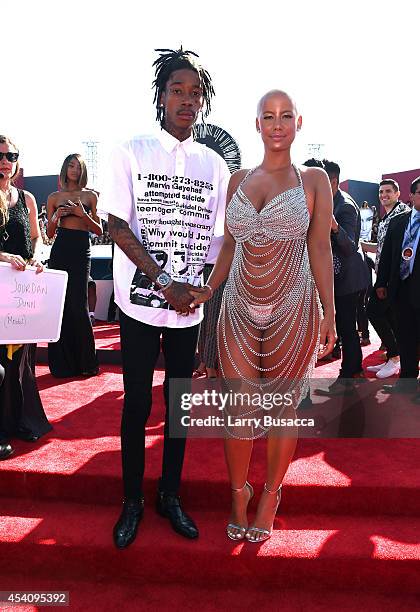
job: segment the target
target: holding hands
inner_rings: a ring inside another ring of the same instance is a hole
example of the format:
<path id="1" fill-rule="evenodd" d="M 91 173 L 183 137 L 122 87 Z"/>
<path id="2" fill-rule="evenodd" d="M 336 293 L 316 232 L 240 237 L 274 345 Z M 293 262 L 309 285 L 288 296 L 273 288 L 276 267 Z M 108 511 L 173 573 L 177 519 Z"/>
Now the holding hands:
<path id="1" fill-rule="evenodd" d="M 167 288 L 162 291 L 162 292 L 167 302 L 176 310 L 177 314 L 180 314 L 184 316 L 194 313 L 195 308 L 191 303 L 191 290 L 195 288 L 189 283 L 182 283 L 175 281 Z"/>
<path id="2" fill-rule="evenodd" d="M 192 303 L 190 305 L 191 308 L 194 308 L 207 301 L 213 296 L 213 288 L 209 285 L 205 285 L 202 287 L 194 287 L 189 291 L 190 295 L 194 298 Z"/>
<path id="3" fill-rule="evenodd" d="M 201 287 L 196 287 L 188 283 L 182 283 L 174 281 L 168 288 L 163 290 L 166 301 L 176 310 L 177 314 L 187 316 L 194 313 L 196 307 L 205 302 L 213 296 L 213 289 L 208 285 Z M 194 298 L 191 302 L 191 296 Z"/>

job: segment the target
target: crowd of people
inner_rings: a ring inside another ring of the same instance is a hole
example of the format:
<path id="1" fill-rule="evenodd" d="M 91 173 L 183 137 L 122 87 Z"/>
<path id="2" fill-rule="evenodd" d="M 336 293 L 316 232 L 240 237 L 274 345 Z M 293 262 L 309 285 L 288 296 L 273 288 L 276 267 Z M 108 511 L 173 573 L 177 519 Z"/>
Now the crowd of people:
<path id="1" fill-rule="evenodd" d="M 107 224 L 104 220 L 102 223 L 103 230 L 101 235 L 92 235 L 91 233 L 91 245 L 112 245 L 112 240 L 110 235 L 109 232 Z"/>
<path id="2" fill-rule="evenodd" d="M 379 184 L 379 199 L 385 212 L 382 218 L 365 202 L 360 206 L 340 188 L 340 166 L 332 160 L 309 160 L 299 167 L 292 162 L 291 148 L 303 122 L 295 100 L 281 89 L 264 93 L 257 104 L 256 125 L 264 151 L 259 166 L 231 174 L 221 156 L 194 140 L 193 127 L 200 113 L 207 118 L 214 94 L 211 76 L 192 51 L 178 50 L 160 50 L 155 63 L 154 100 L 159 128 L 156 135 L 137 137 L 117 146 L 111 155 L 99 201 L 95 192 L 87 189 L 86 165 L 79 154 L 66 157 L 60 173 L 60 190 L 50 195 L 41 219 L 47 239 L 54 240 L 48 266 L 68 272 L 69 278 L 60 341 L 49 345 L 49 366 L 54 377 L 97 375 L 98 366 L 88 308 L 89 234 L 102 241 L 105 222 L 114 247 L 113 268 L 115 302 L 119 308 L 124 396 L 121 426 L 121 450 L 124 499 L 112 533 L 116 547 L 123 550 L 134 541 L 144 510 L 145 429 L 152 407 L 152 379 L 160 349 L 165 357 L 164 401 L 166 407 L 162 470 L 157 486 L 156 510 L 182 536 L 195 540 L 199 532 L 194 520 L 183 510 L 179 497 L 186 436 L 171 436 L 171 426 L 182 418 L 180 395 L 171 385 L 174 380 L 219 375 L 226 387 L 233 380 L 244 397 L 254 391 L 296 399 L 273 413 L 293 420 L 298 405 L 308 400 L 309 381 L 317 361 L 338 350 L 341 354 L 340 375 L 327 390 L 316 390 L 321 395 L 333 396 L 348 393 L 364 379 L 361 346 L 369 344 L 369 322 L 380 336 L 387 359 L 370 370 L 381 379 L 400 373 L 397 381 L 385 387 L 389 393 L 413 393 L 413 401 L 420 403 L 417 378 L 420 337 L 419 257 L 420 177 L 411 184 L 412 209 L 400 201 L 399 185 L 391 178 Z M 247 403 L 223 409 L 226 424 L 233 415 L 240 426 L 225 427 L 224 448 L 232 498 L 231 513 L 226 526 L 227 538 L 258 543 L 270 538 L 281 495 L 283 480 L 295 452 L 297 427 L 279 433 L 277 425 L 261 426 L 259 416 L 264 407 Z M 35 256 L 41 235 L 34 197 L 13 187 L 13 178 L 17 175 L 19 151 L 9 139 L 0 136 L 0 190 L 1 200 L 0 259 L 23 271 L 28 263 L 43 271 Z M 37 427 L 29 418 L 29 396 L 38 398 L 30 347 L 1 347 L 0 459 L 11 454 L 10 437 L 37 438 L 51 428 L 37 399 Z M 251 525 L 246 510 L 254 492 L 248 478 L 255 438 L 266 436 L 265 484 Z M 10 426 L 9 389 L 16 384 L 16 367 L 23 359 L 30 384 Z M 195 369 L 197 343 L 200 365 Z"/>

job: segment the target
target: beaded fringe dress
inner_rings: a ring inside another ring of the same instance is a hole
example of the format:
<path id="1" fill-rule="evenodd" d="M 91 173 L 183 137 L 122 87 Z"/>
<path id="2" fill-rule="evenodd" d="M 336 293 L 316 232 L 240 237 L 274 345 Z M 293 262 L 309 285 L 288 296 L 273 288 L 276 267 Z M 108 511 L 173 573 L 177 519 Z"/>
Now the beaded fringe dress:
<path id="1" fill-rule="evenodd" d="M 254 170 L 250 170 L 240 184 L 227 207 L 226 216 L 227 226 L 236 243 L 233 261 L 223 296 L 218 325 L 218 345 L 221 376 L 226 382 L 236 381 L 236 389 L 249 394 L 247 398 L 277 393 L 288 399 L 271 410 L 272 421 L 281 416 L 287 404 L 296 408 L 308 392 L 309 380 L 314 368 L 319 344 L 320 302 L 310 267 L 306 241 L 310 218 L 299 168 L 294 167 L 299 184 L 277 195 L 258 212 L 242 188 Z M 273 426 L 256 425 L 257 417 L 267 413 L 267 406 L 260 402 L 249 402 L 241 405 L 229 406 L 230 414 L 248 418 L 251 423 L 249 427 L 228 431 L 232 436 L 248 439 L 265 435 Z"/>

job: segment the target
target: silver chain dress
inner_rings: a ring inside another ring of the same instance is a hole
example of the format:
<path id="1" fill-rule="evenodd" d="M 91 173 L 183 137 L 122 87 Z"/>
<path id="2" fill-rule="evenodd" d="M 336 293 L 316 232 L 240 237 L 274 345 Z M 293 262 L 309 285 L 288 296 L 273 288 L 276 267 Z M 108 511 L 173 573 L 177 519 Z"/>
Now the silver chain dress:
<path id="1" fill-rule="evenodd" d="M 259 393 L 290 393 L 295 409 L 307 392 L 318 349 L 321 307 L 309 263 L 306 241 L 310 218 L 299 168 L 294 167 L 299 184 L 277 195 L 258 212 L 242 188 L 254 170 L 249 171 L 240 184 L 227 207 L 226 220 L 228 228 L 236 242 L 233 260 L 223 296 L 218 325 L 218 347 L 222 379 L 240 381 L 241 390 L 253 390 Z M 254 438 L 266 434 L 269 427 L 250 427 L 244 435 L 231 434 L 237 437 Z M 240 411 L 241 416 L 256 414 L 262 407 L 248 406 Z M 279 407 L 277 417 L 283 411 Z"/>

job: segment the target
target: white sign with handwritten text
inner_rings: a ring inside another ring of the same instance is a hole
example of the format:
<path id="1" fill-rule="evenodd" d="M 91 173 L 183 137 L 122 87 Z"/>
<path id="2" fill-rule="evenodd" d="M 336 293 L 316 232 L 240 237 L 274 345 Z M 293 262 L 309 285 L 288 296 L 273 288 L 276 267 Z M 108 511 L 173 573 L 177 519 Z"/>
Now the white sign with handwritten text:
<path id="1" fill-rule="evenodd" d="M 45 269 L 42 273 L 36 274 L 34 267 L 28 266 L 25 271 L 18 271 L 9 264 L 0 263 L 0 344 L 19 344 L 43 342 L 54 342 L 59 339 L 64 305 L 68 274 L 63 271 Z"/>

